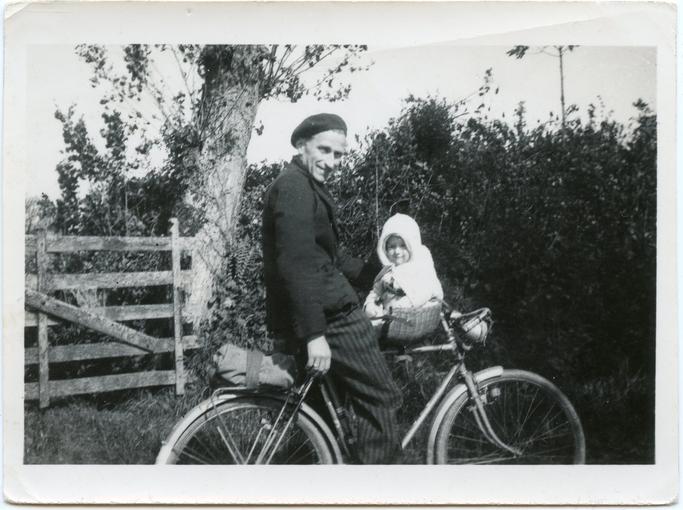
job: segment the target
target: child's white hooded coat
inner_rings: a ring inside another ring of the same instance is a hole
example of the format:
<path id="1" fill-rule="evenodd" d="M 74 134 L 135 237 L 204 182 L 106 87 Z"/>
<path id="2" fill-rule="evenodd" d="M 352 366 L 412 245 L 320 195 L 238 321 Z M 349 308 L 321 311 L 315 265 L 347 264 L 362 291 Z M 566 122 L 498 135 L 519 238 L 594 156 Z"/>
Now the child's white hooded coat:
<path id="1" fill-rule="evenodd" d="M 377 246 L 377 253 L 384 267 L 376 279 L 372 290 L 366 300 L 366 311 L 372 316 L 379 315 L 375 313 L 370 313 L 374 306 L 382 305 L 385 313 L 389 313 L 391 307 L 400 308 L 421 307 L 431 299 L 443 299 L 443 290 L 436 274 L 432 257 L 430 251 L 422 245 L 419 227 L 411 217 L 403 214 L 396 214 L 387 220 L 383 227 Z M 387 239 L 393 235 L 402 238 L 410 255 L 409 261 L 397 266 L 392 264 L 387 256 L 385 248 Z M 401 289 L 406 295 L 400 297 L 386 288 L 382 279 L 389 272 L 393 278 L 395 287 Z"/>

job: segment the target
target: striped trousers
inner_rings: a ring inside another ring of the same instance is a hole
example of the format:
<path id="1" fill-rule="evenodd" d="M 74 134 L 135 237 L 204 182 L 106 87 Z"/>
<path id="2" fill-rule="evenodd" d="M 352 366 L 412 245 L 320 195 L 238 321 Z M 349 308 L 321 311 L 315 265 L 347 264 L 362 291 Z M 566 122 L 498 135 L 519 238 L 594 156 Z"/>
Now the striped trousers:
<path id="1" fill-rule="evenodd" d="M 356 417 L 357 447 L 357 458 L 363 464 L 391 464 L 400 453 L 400 442 L 396 419 L 396 410 L 401 406 L 402 396 L 393 379 L 379 345 L 371 323 L 362 310 L 356 308 L 347 315 L 328 323 L 325 336 L 332 353 L 331 367 L 329 374 L 337 388 L 344 393 Z"/>

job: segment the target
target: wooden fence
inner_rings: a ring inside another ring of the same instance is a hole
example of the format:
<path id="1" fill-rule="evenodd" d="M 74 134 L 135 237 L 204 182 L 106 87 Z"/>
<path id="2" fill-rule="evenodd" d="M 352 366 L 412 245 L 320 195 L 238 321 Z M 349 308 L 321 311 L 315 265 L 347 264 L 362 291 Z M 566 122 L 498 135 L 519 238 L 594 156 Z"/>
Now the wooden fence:
<path id="1" fill-rule="evenodd" d="M 183 320 L 182 291 L 188 287 L 192 277 L 192 270 L 181 270 L 181 252 L 191 252 L 193 238 L 180 238 L 177 220 L 172 219 L 170 237 L 110 237 L 54 236 L 42 232 L 34 236 L 26 236 L 26 254 L 35 255 L 37 274 L 26 273 L 25 290 L 25 328 L 37 328 L 38 346 L 25 349 L 25 365 L 38 365 L 38 383 L 25 383 L 25 399 L 38 399 L 41 407 L 46 407 L 53 397 L 162 385 L 175 385 L 176 393 L 183 394 L 186 381 L 184 366 L 184 350 L 199 347 L 194 335 L 183 336 Z M 142 251 L 171 252 L 172 268 L 167 271 L 63 274 L 49 272 L 49 254 L 83 252 L 89 251 L 137 252 Z M 50 364 L 171 352 L 175 353 L 173 369 L 55 380 L 50 380 Z M 78 307 L 50 296 L 52 292 L 67 290 L 76 291 L 172 285 L 172 303 L 95 307 Z M 112 341 L 67 345 L 49 345 L 49 328 L 64 321 L 72 322 L 109 336 Z M 162 318 L 173 319 L 173 338 L 153 337 L 120 323 L 125 321 Z"/>

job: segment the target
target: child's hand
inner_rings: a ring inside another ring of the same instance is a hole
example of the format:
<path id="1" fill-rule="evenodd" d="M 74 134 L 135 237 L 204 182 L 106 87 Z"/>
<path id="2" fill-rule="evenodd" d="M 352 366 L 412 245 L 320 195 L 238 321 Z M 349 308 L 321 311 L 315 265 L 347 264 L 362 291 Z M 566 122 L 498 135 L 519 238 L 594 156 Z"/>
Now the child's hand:
<path id="1" fill-rule="evenodd" d="M 369 318 L 377 318 L 383 316 L 384 312 L 383 306 L 378 304 L 374 302 L 367 302 L 364 307 L 364 311 Z"/>

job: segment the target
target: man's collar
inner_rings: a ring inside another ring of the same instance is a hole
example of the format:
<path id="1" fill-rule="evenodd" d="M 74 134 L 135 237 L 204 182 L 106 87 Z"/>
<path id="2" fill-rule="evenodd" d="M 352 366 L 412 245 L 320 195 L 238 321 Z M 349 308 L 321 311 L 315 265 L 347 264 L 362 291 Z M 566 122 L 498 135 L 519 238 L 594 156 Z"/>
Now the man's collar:
<path id="1" fill-rule="evenodd" d="M 306 167 L 304 165 L 300 155 L 295 155 L 292 159 L 291 164 L 293 164 L 297 169 L 298 170 L 305 174 L 307 177 L 311 178 L 310 173 Z"/>

